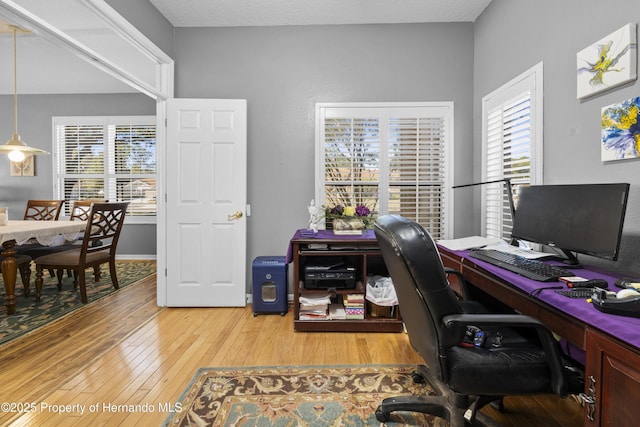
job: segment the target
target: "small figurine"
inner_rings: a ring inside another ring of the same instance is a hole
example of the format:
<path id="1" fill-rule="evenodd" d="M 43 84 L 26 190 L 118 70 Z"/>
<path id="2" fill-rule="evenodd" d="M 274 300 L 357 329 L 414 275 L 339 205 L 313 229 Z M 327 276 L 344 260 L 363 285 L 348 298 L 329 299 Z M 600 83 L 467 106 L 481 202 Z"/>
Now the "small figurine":
<path id="1" fill-rule="evenodd" d="M 312 199 L 309 206 L 308 207 L 309 217 L 310 215 L 309 222 L 309 228 L 314 231 L 315 234 L 318 230 L 318 226 L 319 216 L 318 209 L 315 204 L 315 200 L 313 199 Z"/>

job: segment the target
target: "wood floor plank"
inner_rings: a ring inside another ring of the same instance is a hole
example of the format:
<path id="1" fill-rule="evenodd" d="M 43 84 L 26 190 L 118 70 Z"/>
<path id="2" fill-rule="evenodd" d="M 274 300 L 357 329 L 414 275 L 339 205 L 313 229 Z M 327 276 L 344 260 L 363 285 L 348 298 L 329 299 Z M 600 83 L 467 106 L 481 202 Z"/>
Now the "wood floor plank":
<path id="1" fill-rule="evenodd" d="M 73 313 L 22 337 L 0 346 L 0 370 L 2 374 L 3 386 L 0 390 L 0 401 L 16 401 L 16 397 L 20 396 L 22 402 L 39 402 L 50 392 L 69 379 L 82 368 L 89 364 L 162 310 L 155 304 L 155 274 L 135 285 L 128 286 Z M 13 417 L 13 414 L 0 413 L 0 424 Z"/>
<path id="2" fill-rule="evenodd" d="M 291 311 L 286 316 L 263 314 L 254 317 L 251 308 L 158 308 L 155 303 L 155 276 L 138 284 L 124 288 L 111 297 L 89 305 L 84 309 L 12 343 L 0 347 L 0 363 L 3 385 L 0 389 L 0 401 L 43 402 L 54 405 L 70 404 L 97 405 L 95 411 L 81 415 L 77 413 L 55 414 L 40 412 L 17 414 L 0 413 L 0 425 L 75 426 L 160 425 L 169 414 L 159 410 L 159 405 L 175 403 L 200 367 L 328 365 L 361 364 L 417 364 L 423 362 L 411 347 L 407 334 L 294 332 Z M 575 402 L 551 396 L 529 398 L 507 397 L 507 410 L 503 415 L 488 407 L 484 410 L 506 426 L 548 425 L 581 426 L 581 411 Z M 108 409 L 115 405 L 146 405 L 154 407 L 153 413 L 131 409 Z"/>

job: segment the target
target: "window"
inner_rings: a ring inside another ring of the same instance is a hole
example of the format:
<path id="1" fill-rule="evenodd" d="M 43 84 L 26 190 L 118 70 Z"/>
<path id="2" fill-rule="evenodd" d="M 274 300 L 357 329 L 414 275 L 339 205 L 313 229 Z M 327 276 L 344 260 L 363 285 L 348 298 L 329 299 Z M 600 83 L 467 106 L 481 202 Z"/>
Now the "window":
<path id="1" fill-rule="evenodd" d="M 320 104 L 316 105 L 317 187 L 316 199 L 320 205 L 331 207 L 338 205 L 345 206 L 366 205 L 376 216 L 389 213 L 400 214 L 421 224 L 437 239 L 449 237 L 452 224 L 449 192 L 451 187 L 452 166 L 451 157 L 453 141 L 453 103 L 408 103 Z"/>
<path id="2" fill-rule="evenodd" d="M 53 126 L 55 144 L 54 157 L 55 191 L 56 197 L 69 201 L 85 199 L 103 199 L 113 202 L 130 201 L 127 213 L 130 219 L 135 218 L 142 219 L 156 216 L 156 133 L 155 116 L 138 116 L 134 117 L 54 117 Z M 69 202 L 65 206 L 65 214 L 69 213 Z"/>
<path id="3" fill-rule="evenodd" d="M 542 62 L 485 97 L 482 102 L 483 145 L 482 182 L 510 179 L 515 203 L 517 205 L 518 188 L 522 186 L 542 183 L 542 79 L 543 73 Z M 483 185 L 482 225 L 484 234 L 488 237 L 499 237 L 509 241 L 511 235 L 512 221 L 508 198 L 508 186 L 502 183 Z"/>

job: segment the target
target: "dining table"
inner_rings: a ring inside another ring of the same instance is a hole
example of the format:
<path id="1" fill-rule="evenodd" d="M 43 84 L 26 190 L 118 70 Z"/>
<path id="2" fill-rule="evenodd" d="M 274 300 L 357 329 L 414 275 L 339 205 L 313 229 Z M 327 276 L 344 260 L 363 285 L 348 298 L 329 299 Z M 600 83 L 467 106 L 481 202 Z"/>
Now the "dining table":
<path id="1" fill-rule="evenodd" d="M 8 316 L 14 314 L 16 304 L 15 289 L 18 267 L 15 257 L 16 253 L 16 246 L 35 240 L 39 244 L 45 246 L 51 246 L 60 240 L 59 235 L 68 241 L 76 240 L 84 231 L 87 225 L 87 221 L 44 221 L 22 220 L 10 220 L 4 225 L 0 225 L 0 243 L 2 247 L 2 274 L 5 290 L 5 304 Z"/>

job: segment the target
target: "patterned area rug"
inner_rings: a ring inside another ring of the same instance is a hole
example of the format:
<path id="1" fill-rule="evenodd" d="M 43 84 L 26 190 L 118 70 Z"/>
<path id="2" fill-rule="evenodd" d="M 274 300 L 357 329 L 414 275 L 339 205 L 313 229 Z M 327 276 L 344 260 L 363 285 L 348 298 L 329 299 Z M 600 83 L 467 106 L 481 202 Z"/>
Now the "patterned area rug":
<path id="1" fill-rule="evenodd" d="M 19 273 L 16 285 L 16 311 L 14 315 L 8 316 L 4 302 L 4 284 L 0 276 L 0 287 L 2 295 L 0 310 L 0 345 L 18 337 L 86 305 L 81 302 L 79 290 L 73 287 L 73 278 L 64 276 L 62 291 L 58 291 L 57 284 L 57 279 L 49 277 L 49 273 L 45 273 L 40 304 L 35 302 L 35 270 L 31 277 L 31 292 L 29 297 L 25 298 L 22 284 Z M 116 262 L 117 273 L 120 289 L 138 281 L 156 272 L 156 261 L 132 261 L 124 260 Z M 116 290 L 112 286 L 108 265 L 104 264 L 101 269 L 102 273 L 101 280 L 95 284 L 92 270 L 87 270 L 86 284 L 89 303 L 110 294 Z"/>
<path id="2" fill-rule="evenodd" d="M 375 418 L 375 411 L 381 399 L 392 396 L 434 394 L 429 384 L 414 384 L 411 375 L 416 365 L 371 365 L 364 366 L 283 367 L 225 368 L 201 368 L 179 400 L 181 410 L 165 420 L 164 427 L 181 426 L 290 427 L 349 427 L 382 426 Z M 428 415 L 413 413 L 394 413 L 386 426 L 448 426 L 444 420 Z"/>

